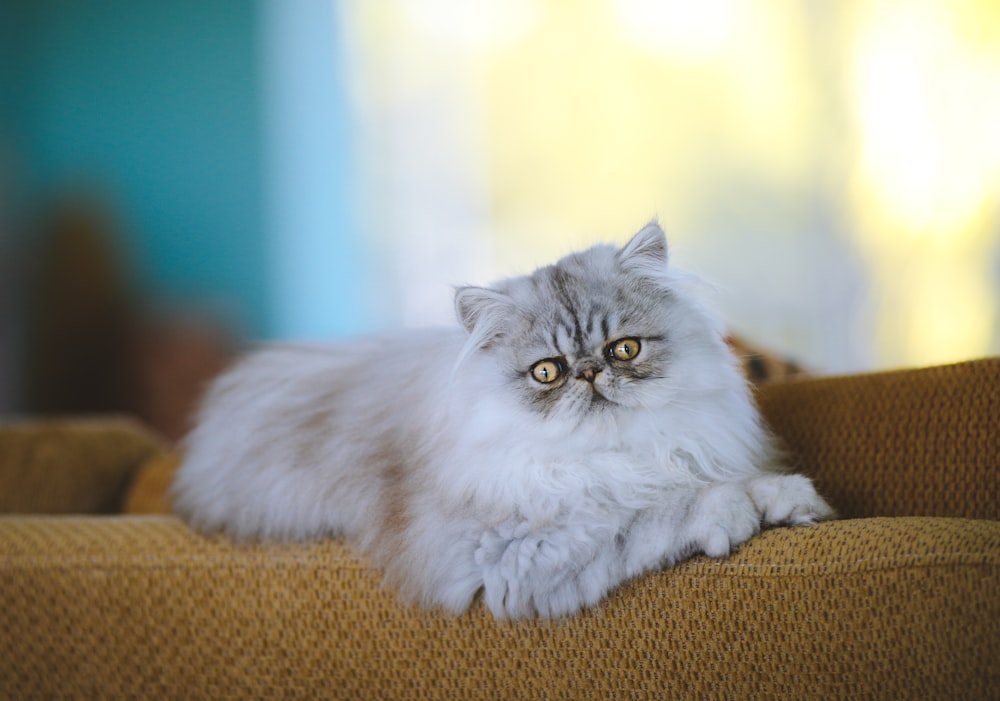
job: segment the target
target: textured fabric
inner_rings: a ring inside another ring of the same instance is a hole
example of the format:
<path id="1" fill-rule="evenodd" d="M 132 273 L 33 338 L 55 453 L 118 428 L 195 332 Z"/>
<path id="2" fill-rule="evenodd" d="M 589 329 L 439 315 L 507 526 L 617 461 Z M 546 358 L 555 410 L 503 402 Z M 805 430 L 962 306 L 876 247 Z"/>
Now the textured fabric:
<path id="1" fill-rule="evenodd" d="M 946 366 L 800 381 L 766 386 L 757 395 L 767 421 L 786 444 L 798 470 L 815 477 L 819 488 L 843 517 L 880 516 L 954 516 L 1000 520 L 1000 357 Z"/>
<path id="2" fill-rule="evenodd" d="M 169 497 L 169 489 L 175 473 L 179 466 L 180 458 L 178 453 L 174 452 L 154 456 L 145 462 L 137 469 L 124 498 L 122 510 L 124 514 L 139 515 L 166 514 L 172 513 L 172 506 Z"/>
<path id="3" fill-rule="evenodd" d="M 724 563 L 701 558 L 625 586 L 600 607 L 568 620 L 497 623 L 481 605 L 461 617 L 400 607 L 379 585 L 379 574 L 337 542 L 290 546 L 241 546 L 200 538 L 171 517 L 0 519 L 0 581 L 5 603 L 0 612 L 0 698 L 287 698 L 512 699 L 641 697 L 680 698 L 996 698 L 1000 652 L 1000 522 L 907 518 L 842 521 L 807 529 L 765 532 Z"/>
<path id="4" fill-rule="evenodd" d="M 123 494 L 135 470 L 143 460 L 164 450 L 160 439 L 131 419 L 94 419 L 21 421 L 0 423 L 0 513 L 113 513 L 120 510 Z"/>

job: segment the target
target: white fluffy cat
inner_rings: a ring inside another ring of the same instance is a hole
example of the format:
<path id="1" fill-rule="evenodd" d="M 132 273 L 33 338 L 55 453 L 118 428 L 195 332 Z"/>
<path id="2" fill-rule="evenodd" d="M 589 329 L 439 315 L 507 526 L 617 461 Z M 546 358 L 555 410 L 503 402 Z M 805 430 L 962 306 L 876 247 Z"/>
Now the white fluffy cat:
<path id="1" fill-rule="evenodd" d="M 226 532 L 237 538 L 300 539 L 344 535 L 371 557 L 406 599 L 461 613 L 480 592 L 496 617 L 560 616 L 594 604 L 624 580 L 699 553 L 721 558 L 766 526 L 811 524 L 834 515 L 806 477 L 785 474 L 718 322 L 693 298 L 684 277 L 668 266 L 666 238 L 654 222 L 622 248 L 601 245 L 569 256 L 530 275 L 503 280 L 489 288 L 461 287 L 455 297 L 461 327 L 399 332 L 328 345 L 276 346 L 253 352 L 217 380 L 206 397 L 174 486 L 175 508 L 199 530 Z"/>

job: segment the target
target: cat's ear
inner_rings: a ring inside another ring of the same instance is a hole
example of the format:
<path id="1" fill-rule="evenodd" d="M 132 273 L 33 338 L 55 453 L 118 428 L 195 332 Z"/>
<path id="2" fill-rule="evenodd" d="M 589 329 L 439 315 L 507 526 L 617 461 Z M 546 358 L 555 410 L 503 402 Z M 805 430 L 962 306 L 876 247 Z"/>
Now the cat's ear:
<path id="1" fill-rule="evenodd" d="M 502 333 L 503 329 L 508 326 L 513 317 L 519 313 L 512 299 L 497 291 L 479 287 L 460 287 L 455 292 L 455 309 L 459 320 L 470 334 L 478 338 L 481 344 L 485 344 Z"/>
<path id="2" fill-rule="evenodd" d="M 666 268 L 668 260 L 668 248 L 665 233 L 654 219 L 635 235 L 618 253 L 618 259 L 624 268 L 642 269 L 653 272 L 661 272 Z"/>
<path id="3" fill-rule="evenodd" d="M 480 350 L 488 348 L 500 338 L 508 334 L 512 320 L 521 315 L 512 299 L 501 293 L 491 289 L 476 287 L 459 287 L 455 294 L 455 307 L 457 316 L 469 335 L 452 368 L 452 380 L 456 377 L 458 370 L 470 355 Z"/>

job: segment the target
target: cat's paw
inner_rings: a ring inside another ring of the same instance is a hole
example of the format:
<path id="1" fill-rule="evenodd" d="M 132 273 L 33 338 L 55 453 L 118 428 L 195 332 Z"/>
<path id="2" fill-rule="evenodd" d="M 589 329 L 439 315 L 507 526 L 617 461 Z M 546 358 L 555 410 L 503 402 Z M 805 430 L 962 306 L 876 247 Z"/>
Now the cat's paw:
<path id="1" fill-rule="evenodd" d="M 512 519 L 496 527 L 485 531 L 473 556 L 482 574 L 484 603 L 498 619 L 515 619 L 533 616 L 552 617 L 567 615 L 598 602 L 609 587 L 607 553 L 595 553 L 595 541 L 582 526 L 534 531 L 527 522 Z"/>
<path id="2" fill-rule="evenodd" d="M 722 483 L 701 489 L 694 506 L 693 517 L 689 527 L 689 535 L 696 549 L 711 557 L 725 557 L 760 531 L 760 513 L 744 487 L 738 484 Z"/>
<path id="3" fill-rule="evenodd" d="M 765 525 L 786 525 L 793 526 L 810 525 L 835 517 L 835 512 L 816 491 L 810 479 L 801 475 L 767 475 L 754 478 L 749 483 L 748 487 L 750 495 L 761 514 Z"/>
<path id="4" fill-rule="evenodd" d="M 532 590 L 530 579 L 534 569 L 534 561 L 543 545 L 542 541 L 528 532 L 527 524 L 512 519 L 496 528 L 484 532 L 481 536 L 479 545 L 474 554 L 474 561 L 482 570 L 484 602 L 496 618 L 520 618 L 532 614 L 531 596 Z"/>

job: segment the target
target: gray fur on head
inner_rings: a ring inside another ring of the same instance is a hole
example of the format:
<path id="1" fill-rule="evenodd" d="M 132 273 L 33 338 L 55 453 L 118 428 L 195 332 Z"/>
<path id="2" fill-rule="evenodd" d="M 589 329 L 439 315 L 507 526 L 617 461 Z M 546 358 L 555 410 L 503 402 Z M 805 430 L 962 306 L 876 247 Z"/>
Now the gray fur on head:
<path id="1" fill-rule="evenodd" d="M 526 405 L 547 414 L 558 413 L 580 419 L 589 412 L 606 412 L 618 407 L 636 407 L 650 402 L 669 381 L 672 326 L 677 304 L 668 273 L 668 251 L 665 233 L 654 221 L 633 236 L 625 246 L 599 245 L 570 255 L 531 274 L 500 281 L 489 288 L 463 287 L 456 292 L 456 311 L 470 337 L 459 362 L 473 352 L 488 351 L 498 358 Z M 640 354 L 624 362 L 614 358 L 610 343 L 634 338 Z M 544 383 L 532 381 L 532 365 L 551 359 L 557 379 Z M 594 378 L 587 385 L 570 381 L 582 375 Z"/>

